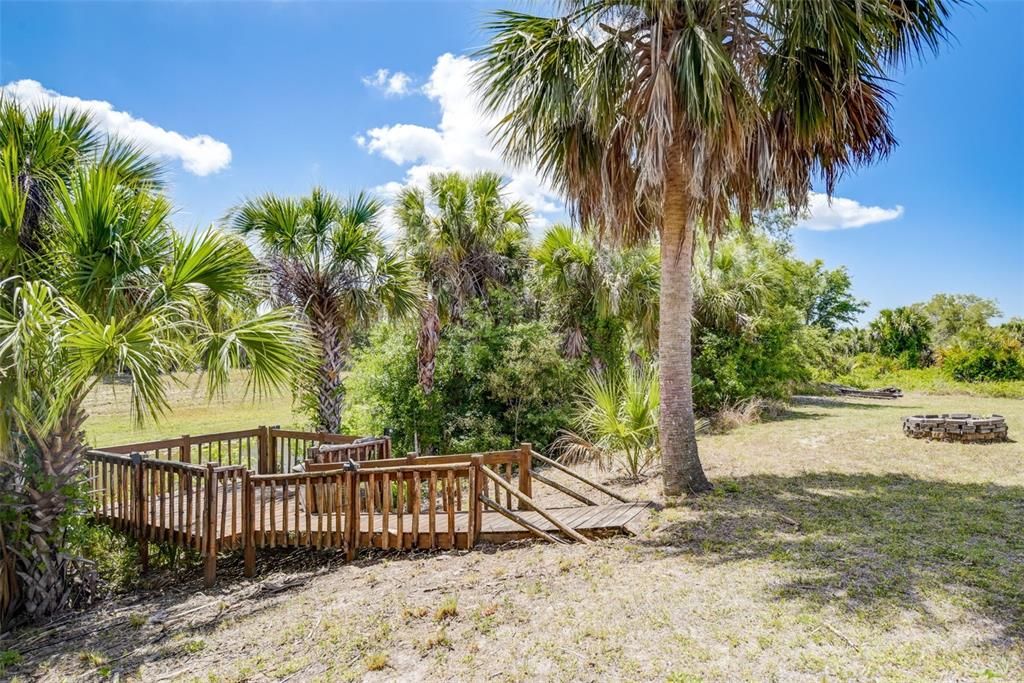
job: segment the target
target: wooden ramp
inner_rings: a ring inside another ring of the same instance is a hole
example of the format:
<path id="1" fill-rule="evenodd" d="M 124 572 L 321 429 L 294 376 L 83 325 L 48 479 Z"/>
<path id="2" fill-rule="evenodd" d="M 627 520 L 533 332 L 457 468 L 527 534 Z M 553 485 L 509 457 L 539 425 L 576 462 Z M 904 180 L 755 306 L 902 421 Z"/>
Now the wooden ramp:
<path id="1" fill-rule="evenodd" d="M 647 501 L 604 505 L 545 508 L 547 512 L 564 524 L 589 536 L 602 536 L 618 533 L 636 533 L 637 525 L 642 523 L 651 506 Z M 500 542 L 529 537 L 531 532 L 496 512 L 488 510 L 482 512 L 481 540 Z M 393 513 L 388 516 L 386 524 L 390 535 L 396 536 L 400 530 L 404 533 L 412 533 L 414 522 L 412 514 L 406 513 L 401 515 Z M 539 513 L 532 510 L 522 510 L 517 513 L 534 526 L 550 533 L 557 533 L 559 529 Z M 454 533 L 465 533 L 468 529 L 468 512 L 454 512 Z M 419 534 L 430 534 L 429 515 L 422 511 L 417 517 Z M 374 514 L 372 527 L 374 533 L 382 533 L 385 522 L 382 514 Z M 371 527 L 369 515 L 360 516 L 360 533 L 369 533 Z M 438 518 L 446 513 L 438 511 Z"/>
<path id="2" fill-rule="evenodd" d="M 558 508 L 546 508 L 547 512 L 563 524 L 589 537 L 602 537 L 621 533 L 634 534 L 644 522 L 650 510 L 651 504 L 647 502 L 632 502 L 590 506 Z M 533 536 L 532 532 L 511 520 L 493 511 L 484 511 L 480 536 L 481 540 L 497 543 L 529 538 Z M 528 522 L 543 531 L 554 534 L 560 530 L 536 511 L 524 510 L 518 513 Z"/>

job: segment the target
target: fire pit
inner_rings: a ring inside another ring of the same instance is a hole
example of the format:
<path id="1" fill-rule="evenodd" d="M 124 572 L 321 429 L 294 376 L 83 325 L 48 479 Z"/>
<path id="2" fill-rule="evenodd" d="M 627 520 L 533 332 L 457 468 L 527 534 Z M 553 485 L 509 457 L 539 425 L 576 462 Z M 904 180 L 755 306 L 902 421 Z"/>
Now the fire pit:
<path id="1" fill-rule="evenodd" d="M 1006 441 L 1008 432 L 1005 418 L 999 415 L 981 416 L 962 413 L 952 414 L 921 415 L 906 417 L 903 421 L 903 429 L 906 436 L 916 438 L 923 438 L 932 440 L 973 442 Z"/>

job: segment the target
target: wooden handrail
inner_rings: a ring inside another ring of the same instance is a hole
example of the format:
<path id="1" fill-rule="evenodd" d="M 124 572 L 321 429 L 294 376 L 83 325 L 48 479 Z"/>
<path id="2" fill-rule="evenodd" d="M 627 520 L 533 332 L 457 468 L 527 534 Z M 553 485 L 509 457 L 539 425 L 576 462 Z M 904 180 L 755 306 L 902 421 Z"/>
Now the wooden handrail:
<path id="1" fill-rule="evenodd" d="M 115 454 L 123 454 L 140 451 L 160 450 L 179 447 L 181 441 L 180 437 L 174 437 L 176 438 L 119 445 L 112 445 L 94 449 L 103 452 Z"/>
<path id="2" fill-rule="evenodd" d="M 204 443 L 212 441 L 231 440 L 248 437 L 255 437 L 259 435 L 259 429 L 250 429 L 248 430 L 238 430 L 218 433 L 198 435 L 189 435 L 189 439 L 193 445 L 201 442 Z"/>
<path id="3" fill-rule="evenodd" d="M 531 473 L 532 478 L 555 489 L 560 492 L 573 498 L 589 506 L 596 506 L 598 503 L 575 491 L 561 484 L 554 480 L 548 478 L 535 471 Z"/>
<path id="4" fill-rule="evenodd" d="M 266 482 L 299 480 L 326 477 L 344 473 L 346 470 L 336 467 L 333 469 L 299 472 L 262 474 L 250 474 L 249 479 L 254 482 L 268 481 Z M 335 465 L 338 463 L 330 463 Z"/>
<path id="5" fill-rule="evenodd" d="M 214 462 L 214 470 L 216 473 L 236 471 L 243 471 L 247 469 L 246 466 L 240 464 L 234 465 L 220 465 L 216 462 Z M 176 464 L 182 464 L 180 463 L 173 463 Z"/>
<path id="6" fill-rule="evenodd" d="M 97 461 L 102 460 L 109 462 L 130 462 L 131 460 L 130 454 L 115 453 L 96 449 L 91 449 L 85 452 L 85 456 L 86 460 L 93 460 Z"/>
<path id="7" fill-rule="evenodd" d="M 139 462 L 145 466 L 151 468 L 183 470 L 196 474 L 205 474 L 207 466 L 170 460 L 141 457 Z M 101 461 L 130 464 L 132 459 L 130 454 L 117 454 L 93 449 L 86 452 L 85 460 Z M 219 471 L 232 468 L 245 468 L 240 466 L 222 466 Z"/>
<path id="8" fill-rule="evenodd" d="M 532 456 L 540 461 L 561 471 L 605 494 L 615 499 L 625 503 L 632 502 L 623 496 L 600 484 L 582 476 L 564 465 L 535 451 L 532 451 Z"/>
<path id="9" fill-rule="evenodd" d="M 469 462 L 464 463 L 441 464 L 427 465 L 406 465 L 386 467 L 362 467 L 363 463 L 360 463 L 360 472 L 378 474 L 383 473 L 406 472 L 454 471 L 468 471 L 471 466 Z"/>
<path id="10" fill-rule="evenodd" d="M 481 493 L 478 501 L 514 522 L 518 524 L 547 541 L 558 544 L 565 544 L 566 542 L 540 529 L 521 516 L 501 505 L 497 502 Z"/>
<path id="11" fill-rule="evenodd" d="M 470 462 L 433 464 L 417 464 L 378 466 L 378 463 L 388 461 L 366 461 L 359 463 L 359 472 L 379 474 L 380 473 L 413 472 L 446 471 L 450 470 L 459 471 L 468 471 L 471 466 Z M 306 463 L 308 473 L 320 473 L 341 470 L 342 463 Z M 373 463 L 372 467 L 367 463 Z"/>
<path id="12" fill-rule="evenodd" d="M 518 499 L 522 503 L 524 503 L 561 531 L 573 539 L 585 544 L 590 544 L 591 541 L 575 530 L 565 524 L 536 504 L 534 500 L 509 484 L 503 479 L 489 468 L 485 466 L 481 466 L 481 471 L 498 486 L 502 488 Z"/>
<path id="13" fill-rule="evenodd" d="M 387 443 L 387 438 L 383 437 L 370 440 L 348 443 L 335 443 L 333 444 L 323 443 L 315 449 L 320 453 L 330 453 L 334 452 L 355 450 L 361 447 L 370 447 Z"/>
<path id="14" fill-rule="evenodd" d="M 270 427 L 270 433 L 272 437 L 295 438 L 319 441 L 324 439 L 329 440 L 334 440 L 335 443 L 346 444 L 362 437 L 355 435 L 344 435 L 334 434 L 327 432 L 314 432 L 299 430 L 287 430 L 274 427 Z M 341 441 L 346 439 L 350 441 Z"/>

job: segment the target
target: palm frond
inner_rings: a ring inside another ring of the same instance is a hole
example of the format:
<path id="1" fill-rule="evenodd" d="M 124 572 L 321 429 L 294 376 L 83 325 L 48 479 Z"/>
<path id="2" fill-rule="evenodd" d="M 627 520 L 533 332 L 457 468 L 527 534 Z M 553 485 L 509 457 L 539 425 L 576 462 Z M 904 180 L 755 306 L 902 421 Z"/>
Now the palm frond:
<path id="1" fill-rule="evenodd" d="M 312 342 L 307 333 L 295 323 L 293 311 L 286 308 L 280 308 L 243 321 L 224 330 L 205 326 L 199 330 L 196 357 L 197 366 L 203 368 L 209 398 L 221 394 L 227 383 L 232 369 L 244 368 L 248 371 L 247 388 L 256 399 L 291 388 L 295 378 L 301 374 L 310 357 L 309 350 Z"/>

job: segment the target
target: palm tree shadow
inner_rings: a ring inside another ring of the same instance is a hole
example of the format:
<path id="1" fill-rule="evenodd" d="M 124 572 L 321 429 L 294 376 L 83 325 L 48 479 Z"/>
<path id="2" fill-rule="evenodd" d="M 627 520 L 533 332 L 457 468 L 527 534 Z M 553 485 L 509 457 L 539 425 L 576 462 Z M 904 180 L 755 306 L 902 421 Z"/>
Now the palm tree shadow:
<path id="1" fill-rule="evenodd" d="M 861 613 L 883 615 L 895 609 L 911 609 L 931 619 L 928 596 L 938 591 L 964 599 L 980 615 L 1001 626 L 995 642 L 1024 641 L 1024 487 L 927 481 L 903 475 L 815 473 L 797 476 L 756 475 L 720 482 L 716 494 L 687 500 L 682 505 L 697 514 L 662 527 L 650 543 L 659 546 L 670 545 L 709 564 L 722 565 L 753 559 L 768 559 L 794 571 L 797 579 L 772 587 L 773 596 L 780 600 L 800 600 L 820 605 L 840 603 Z"/>

